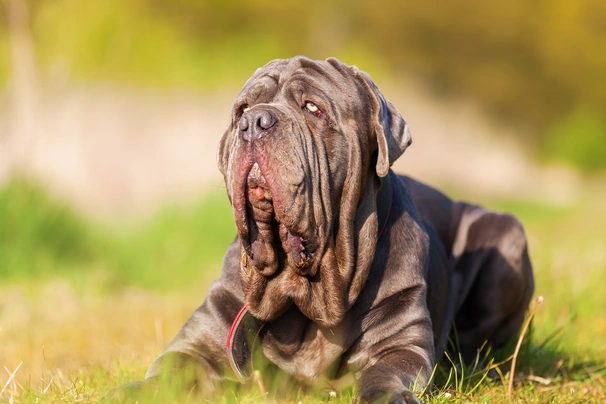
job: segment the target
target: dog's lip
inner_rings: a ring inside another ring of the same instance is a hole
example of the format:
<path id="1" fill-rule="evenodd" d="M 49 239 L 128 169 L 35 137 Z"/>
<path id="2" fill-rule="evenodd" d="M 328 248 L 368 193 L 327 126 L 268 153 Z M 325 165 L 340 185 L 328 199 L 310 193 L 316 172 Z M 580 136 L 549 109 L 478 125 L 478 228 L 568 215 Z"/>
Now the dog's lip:
<path id="1" fill-rule="evenodd" d="M 290 230 L 284 225 L 284 230 L 280 231 L 282 244 L 287 250 L 289 247 L 292 261 L 295 266 L 298 270 L 303 271 L 309 267 L 313 259 L 314 254 L 317 249 L 314 242 L 310 239 Z"/>
<path id="2" fill-rule="evenodd" d="M 260 188 L 263 190 L 270 192 L 269 186 L 266 179 L 260 169 L 258 162 L 254 162 L 247 175 L 246 182 L 246 187 L 254 189 Z M 271 200 L 271 193 L 268 195 L 264 195 L 265 199 Z"/>
<path id="3" fill-rule="evenodd" d="M 253 245 L 255 241 L 253 234 L 257 234 L 260 227 L 267 229 L 272 226 L 279 234 L 279 239 L 274 242 L 274 249 L 283 250 L 291 259 L 296 269 L 303 273 L 312 263 L 317 247 L 312 234 L 294 223 L 283 213 L 283 209 L 276 207 L 270 183 L 260 167 L 258 162 L 252 161 L 249 169 L 245 171 L 242 189 L 242 198 L 246 206 L 243 218 L 246 224 L 247 231 L 242 234 L 240 238 L 247 253 L 254 262 Z"/>

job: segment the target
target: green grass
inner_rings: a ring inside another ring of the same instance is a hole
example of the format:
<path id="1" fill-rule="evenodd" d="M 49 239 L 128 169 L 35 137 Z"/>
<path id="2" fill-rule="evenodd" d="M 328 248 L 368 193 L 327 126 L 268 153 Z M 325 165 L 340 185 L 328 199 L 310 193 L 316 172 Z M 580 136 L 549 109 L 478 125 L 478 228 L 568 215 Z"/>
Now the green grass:
<path id="1" fill-rule="evenodd" d="M 222 255 L 235 233 L 227 200 L 221 192 L 189 205 L 168 207 L 147 218 L 127 223 L 102 223 L 83 216 L 46 193 L 41 187 L 16 179 L 0 191 L 0 364 L 8 369 L 0 374 L 0 402 L 94 402 L 111 387 L 142 378 L 149 363 L 157 356 L 202 299 L 207 287 L 219 272 Z M 510 358 L 516 341 L 499 352 L 487 352 L 487 360 L 465 367 L 453 356 L 454 366 L 443 362 L 435 371 L 436 386 L 423 394 L 424 401 L 432 403 L 473 402 L 507 403 L 512 402 L 602 402 L 606 399 L 606 326 L 606 294 L 601 290 L 606 282 L 606 201 L 590 188 L 574 206 L 556 207 L 530 201 L 508 200 L 483 201 L 486 206 L 515 213 L 525 225 L 536 275 L 536 294 L 546 298 L 537 311 L 517 359 L 513 397 L 506 396 Z M 267 367 L 259 380 L 247 388 L 229 384 L 212 402 L 263 403 L 263 391 L 278 402 L 352 402 L 356 390 L 344 382 L 321 381 L 312 389 L 300 389 Z M 165 402 L 197 402 L 191 396 Z"/>

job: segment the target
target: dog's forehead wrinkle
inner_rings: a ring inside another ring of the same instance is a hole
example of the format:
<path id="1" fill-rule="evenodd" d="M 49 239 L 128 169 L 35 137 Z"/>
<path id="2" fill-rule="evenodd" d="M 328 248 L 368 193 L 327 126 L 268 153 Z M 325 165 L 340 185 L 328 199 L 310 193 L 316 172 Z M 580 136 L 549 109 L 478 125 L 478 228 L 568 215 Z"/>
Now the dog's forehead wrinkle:
<path id="1" fill-rule="evenodd" d="M 279 87 L 278 82 L 278 77 L 274 75 L 268 74 L 250 80 L 243 88 L 240 93 L 234 106 L 235 107 L 244 103 L 251 105 L 257 104 L 261 102 L 268 102 L 272 100 L 278 91 Z"/>
<path id="2" fill-rule="evenodd" d="M 245 88 L 252 82 L 263 76 L 270 76 L 275 79 L 276 83 L 282 69 L 281 66 L 289 64 L 289 59 L 276 59 L 269 62 L 264 66 L 257 69 L 253 74 L 246 82 L 242 88 Z"/>
<path id="3" fill-rule="evenodd" d="M 306 102 L 313 102 L 325 112 L 331 100 L 330 96 L 319 83 L 310 83 L 310 81 L 305 79 L 305 76 L 292 76 L 282 84 L 273 100 L 276 102 L 282 102 L 286 105 L 297 107 L 293 111 L 295 114 L 301 112 Z"/>
<path id="4" fill-rule="evenodd" d="M 326 88 L 337 88 L 333 90 L 346 93 L 346 90 L 355 87 L 355 85 L 351 75 L 344 73 L 325 61 L 315 61 L 306 59 L 297 59 L 283 70 L 278 84 L 281 87 L 291 81 L 296 79 L 302 82 L 304 86 L 315 86 L 321 89 Z"/>

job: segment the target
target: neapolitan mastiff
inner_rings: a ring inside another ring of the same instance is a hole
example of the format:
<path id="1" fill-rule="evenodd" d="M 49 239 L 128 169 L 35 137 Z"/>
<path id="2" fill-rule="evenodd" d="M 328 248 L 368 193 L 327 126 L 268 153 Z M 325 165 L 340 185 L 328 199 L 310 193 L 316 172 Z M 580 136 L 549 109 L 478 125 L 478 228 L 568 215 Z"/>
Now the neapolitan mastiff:
<path id="1" fill-rule="evenodd" d="M 350 371 L 356 375 L 357 391 L 361 401 L 418 402 L 410 387 L 429 384 L 435 361 L 441 359 L 454 323 L 463 356 L 472 355 L 486 341 L 498 348 L 517 334 L 535 286 L 523 228 L 516 218 L 462 202 L 455 202 L 438 191 L 412 179 L 394 174 L 389 167 L 412 142 L 408 126 L 394 106 L 386 100 L 366 73 L 331 58 L 323 62 L 297 57 L 269 62 L 249 79 L 234 103 L 230 123 L 218 146 L 218 166 L 223 173 L 238 235 L 226 252 L 221 277 L 212 284 L 205 301 L 192 315 L 162 355 L 151 364 L 144 382 L 135 382 L 109 394 L 114 397 L 151 388 L 162 375 L 180 375 L 189 369 L 186 383 L 208 393 L 221 378 L 249 377 L 252 344 L 261 348 L 264 356 L 298 380 L 313 381 L 321 374 L 336 378 Z"/>

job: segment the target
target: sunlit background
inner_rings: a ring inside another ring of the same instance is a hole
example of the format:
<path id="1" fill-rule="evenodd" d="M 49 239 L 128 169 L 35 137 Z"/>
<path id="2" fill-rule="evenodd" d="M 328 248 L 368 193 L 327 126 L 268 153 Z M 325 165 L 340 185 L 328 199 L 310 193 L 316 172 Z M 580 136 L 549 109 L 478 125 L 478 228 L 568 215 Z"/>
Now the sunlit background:
<path id="1" fill-rule="evenodd" d="M 393 167 L 443 189 L 453 196 L 517 214 L 527 226 L 539 292 L 547 298 L 539 313 L 524 372 L 543 372 L 561 383 L 595 383 L 596 376 L 582 378 L 578 363 L 603 369 L 606 353 L 606 299 L 597 286 L 606 282 L 606 4 L 603 0 L 482 2 L 478 1 L 442 2 L 344 1 L 320 2 L 199 0 L 0 0 L 0 369 L 0 400 L 30 400 L 64 394 L 76 400 L 95 401 L 106 388 L 143 376 L 146 367 L 200 302 L 219 269 L 222 253 L 235 234 L 215 156 L 218 140 L 227 125 L 232 101 L 247 78 L 269 60 L 302 54 L 319 60 L 332 56 L 367 71 L 412 127 L 414 144 Z M 603 377 L 597 390 L 603 394 Z"/>

